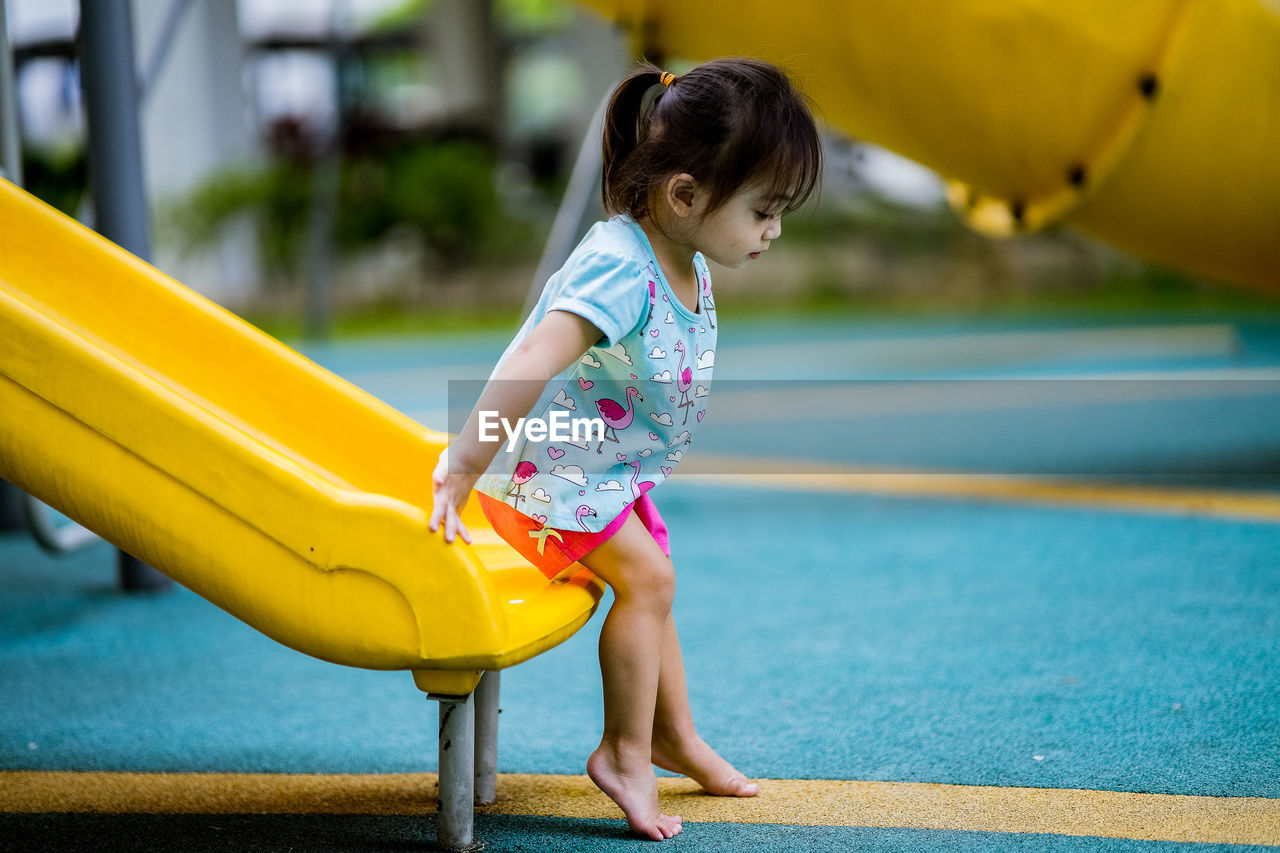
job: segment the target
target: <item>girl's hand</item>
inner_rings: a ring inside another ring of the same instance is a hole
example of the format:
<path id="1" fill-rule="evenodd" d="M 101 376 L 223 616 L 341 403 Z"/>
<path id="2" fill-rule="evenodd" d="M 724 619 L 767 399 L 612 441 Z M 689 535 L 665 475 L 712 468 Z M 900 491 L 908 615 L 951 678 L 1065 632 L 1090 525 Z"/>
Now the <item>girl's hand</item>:
<path id="1" fill-rule="evenodd" d="M 461 520 L 460 514 L 466 503 L 477 478 L 466 474 L 449 474 L 448 447 L 441 455 L 432 477 L 433 495 L 433 509 L 429 523 L 430 532 L 435 532 L 440 526 L 440 521 L 444 521 L 444 540 L 451 544 L 457 534 L 465 542 L 470 545 L 472 540 L 469 532 Z"/>
<path id="2" fill-rule="evenodd" d="M 576 362 L 602 335 L 601 331 L 586 319 L 568 312 L 556 310 L 544 317 L 490 380 L 463 428 L 441 455 L 432 477 L 433 505 L 429 526 L 431 532 L 438 530 L 443 520 L 445 541 L 451 543 L 457 534 L 469 545 L 473 540 L 459 516 L 481 474 L 492 461 L 499 445 L 478 442 L 477 412 L 490 411 L 508 418 L 528 413 L 548 381 Z M 450 473 L 449 455 L 454 453 L 454 473 Z"/>

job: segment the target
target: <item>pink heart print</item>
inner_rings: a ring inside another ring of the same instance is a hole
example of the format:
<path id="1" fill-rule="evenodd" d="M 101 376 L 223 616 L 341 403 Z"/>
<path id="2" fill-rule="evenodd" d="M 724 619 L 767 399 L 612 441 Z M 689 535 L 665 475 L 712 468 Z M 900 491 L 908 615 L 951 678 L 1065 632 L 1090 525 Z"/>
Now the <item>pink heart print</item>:
<path id="1" fill-rule="evenodd" d="M 659 334 L 659 330 L 655 329 L 654 329 L 650 331 L 651 337 L 657 338 L 658 334 Z"/>
<path id="2" fill-rule="evenodd" d="M 564 456 L 565 451 L 556 447 L 552 446 L 547 449 L 548 456 L 553 460 L 557 460 Z"/>
<path id="3" fill-rule="evenodd" d="M 664 476 L 670 476 L 671 472 L 672 472 L 672 468 L 665 466 L 661 466 L 661 470 Z"/>
<path id="4" fill-rule="evenodd" d="M 627 459 L 626 454 L 618 453 L 616 455 L 617 459 L 619 462 L 624 461 Z"/>
<path id="5" fill-rule="evenodd" d="M 547 515 L 533 515 L 532 518 L 541 525 L 545 525 L 547 519 Z"/>
<path id="6" fill-rule="evenodd" d="M 594 386 L 594 382 L 586 379 L 585 377 L 580 377 L 578 381 L 582 390 L 589 390 Z"/>
<path id="7" fill-rule="evenodd" d="M 697 413 L 697 421 L 700 423 L 703 419 L 707 410 L 702 410 Z"/>
<path id="8" fill-rule="evenodd" d="M 660 436 L 656 433 L 650 431 L 648 434 L 651 440 L 659 440 Z"/>

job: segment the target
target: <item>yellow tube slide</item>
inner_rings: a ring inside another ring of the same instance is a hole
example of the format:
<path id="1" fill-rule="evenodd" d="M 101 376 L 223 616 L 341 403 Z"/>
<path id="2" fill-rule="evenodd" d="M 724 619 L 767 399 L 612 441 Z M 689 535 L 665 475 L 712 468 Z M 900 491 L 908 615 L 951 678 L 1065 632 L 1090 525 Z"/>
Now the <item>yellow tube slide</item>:
<path id="1" fill-rule="evenodd" d="M 468 694 L 483 670 L 511 666 L 563 641 L 590 618 L 604 587 L 584 569 L 566 583 L 551 584 L 491 533 L 477 511 L 466 518 L 477 544 L 450 546 L 428 531 L 430 476 L 445 440 L 267 336 L 5 181 L 0 184 L 0 475 L 273 638 L 322 659 L 365 668 L 413 670 L 420 688 L 443 694 Z"/>
<path id="2" fill-rule="evenodd" d="M 949 181 L 952 205 L 976 229 L 998 236 L 1066 221 L 1120 248 L 1210 276 L 1280 292 L 1280 0 L 806 0 L 709 0 L 585 0 L 632 31 L 641 54 L 701 60 L 721 55 L 754 55 L 779 63 L 796 74 L 827 120 L 845 133 L 886 147 L 935 170 Z"/>

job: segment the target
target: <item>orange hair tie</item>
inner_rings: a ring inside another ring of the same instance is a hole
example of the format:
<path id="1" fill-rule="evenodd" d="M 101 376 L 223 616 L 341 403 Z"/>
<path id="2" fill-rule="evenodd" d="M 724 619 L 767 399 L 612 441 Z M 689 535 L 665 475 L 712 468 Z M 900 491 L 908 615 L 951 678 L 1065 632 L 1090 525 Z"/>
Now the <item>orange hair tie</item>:
<path id="1" fill-rule="evenodd" d="M 662 72 L 660 79 L 661 84 L 669 88 L 676 78 L 676 76 L 669 72 Z"/>

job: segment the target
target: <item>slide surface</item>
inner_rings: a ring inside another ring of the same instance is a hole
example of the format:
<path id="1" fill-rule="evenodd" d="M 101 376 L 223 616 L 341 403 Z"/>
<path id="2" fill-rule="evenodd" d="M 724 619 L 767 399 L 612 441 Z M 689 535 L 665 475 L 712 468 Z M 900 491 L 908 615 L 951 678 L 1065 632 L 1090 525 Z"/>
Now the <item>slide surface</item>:
<path id="1" fill-rule="evenodd" d="M 791 69 L 833 127 L 927 165 L 951 182 L 951 203 L 972 226 L 989 234 L 1008 234 L 1066 222 L 1130 252 L 1221 279 L 1280 292 L 1280 0 L 1146 0 L 1136 3 L 1082 0 L 806 0 L 784 4 L 765 0 L 588 0 L 584 3 L 623 25 L 634 35 L 637 54 L 699 60 L 726 55 L 758 55 Z"/>
<path id="2" fill-rule="evenodd" d="M 439 693 L 469 693 L 481 671 L 514 665 L 566 639 L 588 620 L 604 586 L 584 569 L 565 582 L 549 583 L 495 536 L 472 505 L 466 520 L 477 544 L 450 546 L 428 531 L 431 473 L 446 440 L 303 357 L 5 181 L 0 180 L 0 435 L 0 475 L 263 632 L 297 650 L 334 662 L 367 668 L 413 670 L 420 688 Z"/>

